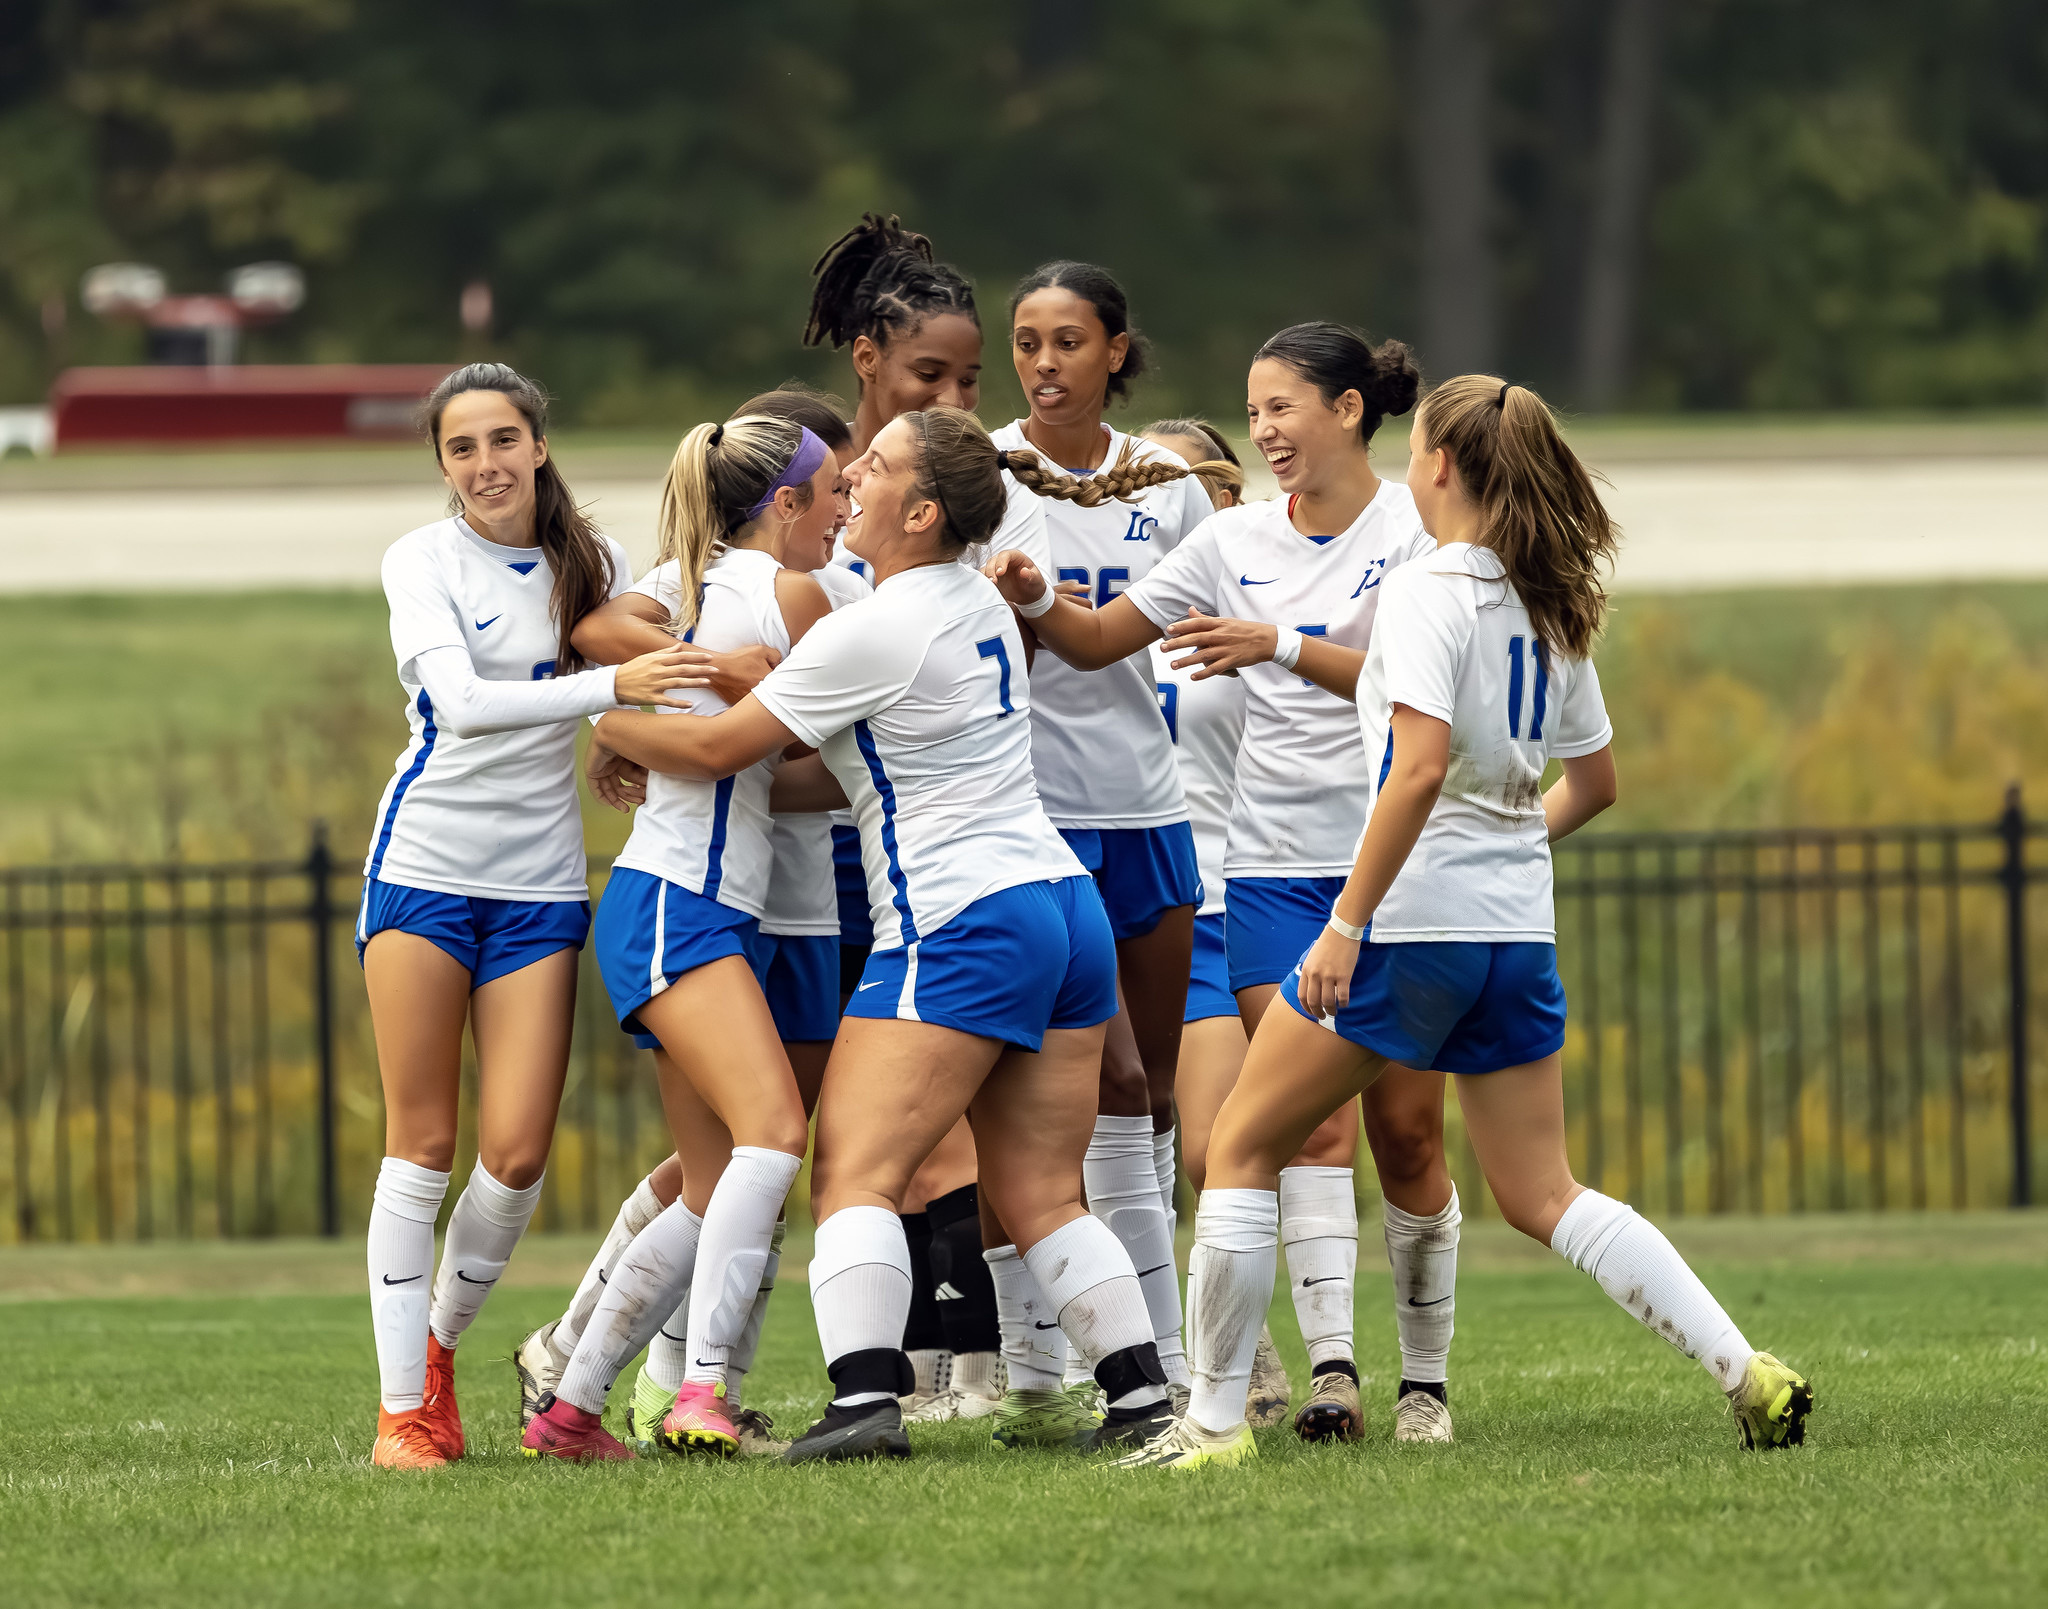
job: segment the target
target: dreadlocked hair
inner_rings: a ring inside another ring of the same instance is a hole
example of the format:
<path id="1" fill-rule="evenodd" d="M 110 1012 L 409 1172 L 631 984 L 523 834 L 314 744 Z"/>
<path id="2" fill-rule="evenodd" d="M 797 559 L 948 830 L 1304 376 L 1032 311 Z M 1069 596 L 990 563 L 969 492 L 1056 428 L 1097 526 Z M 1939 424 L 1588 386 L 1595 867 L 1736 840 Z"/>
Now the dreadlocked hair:
<path id="1" fill-rule="evenodd" d="M 1176 458 L 1140 457 L 1137 438 L 1127 438 L 1114 463 L 1092 475 L 1080 478 L 1049 467 L 1036 451 L 1015 448 L 1002 454 L 1002 465 L 1018 483 L 1039 496 L 1072 502 L 1088 509 L 1113 501 L 1133 502 L 1149 488 L 1178 480 L 1197 472 Z"/>
<path id="2" fill-rule="evenodd" d="M 843 346 L 864 335 L 884 348 L 895 338 L 912 333 L 933 315 L 958 314 L 980 325 L 971 285 L 955 267 L 935 261 L 930 239 L 902 228 L 898 217 L 864 213 L 861 222 L 828 247 L 812 269 L 816 283 L 803 339 L 805 345 Z"/>
<path id="3" fill-rule="evenodd" d="M 571 643 L 571 633 L 579 621 L 610 598 L 614 580 L 612 554 L 578 505 L 551 455 L 535 471 L 535 533 L 553 577 L 549 608 L 558 630 L 556 672 L 565 675 L 584 668 L 586 662 Z M 506 365 L 488 362 L 468 364 L 445 377 L 425 401 L 421 421 L 439 463 L 441 459 L 440 423 L 448 403 L 463 393 L 481 391 L 501 392 L 520 412 L 537 442 L 545 441 L 549 396 L 539 384 Z M 462 513 L 460 495 L 451 494 L 450 515 Z"/>
<path id="4" fill-rule="evenodd" d="M 679 636 L 694 629 L 698 619 L 705 573 L 733 536 L 748 522 L 748 513 L 790 465 L 801 445 L 801 430 L 794 422 L 765 415 L 746 415 L 722 424 L 701 424 L 684 437 L 673 458 L 663 490 L 658 523 L 657 569 L 673 560 L 680 565 L 678 605 L 667 629 Z M 800 508 L 810 506 L 810 485 L 793 487 Z"/>
<path id="5" fill-rule="evenodd" d="M 1614 563 L 1619 534 L 1595 490 L 1593 476 L 1562 439 L 1552 412 L 1537 393 L 1490 376 L 1466 375 L 1442 383 L 1422 403 L 1421 422 L 1425 451 L 1446 450 L 1463 484 L 1482 510 L 1478 544 L 1495 552 L 1541 639 L 1572 658 L 1586 658 L 1601 626 L 1607 601 L 1598 568 Z"/>
<path id="6" fill-rule="evenodd" d="M 1215 426 L 1203 419 L 1189 417 L 1156 421 L 1139 433 L 1146 438 L 1164 446 L 1163 437 L 1203 444 L 1202 449 L 1208 456 L 1190 464 L 1190 473 L 1202 481 L 1213 502 L 1222 507 L 1221 495 L 1227 491 L 1233 504 L 1244 501 L 1245 475 L 1237 456 Z"/>

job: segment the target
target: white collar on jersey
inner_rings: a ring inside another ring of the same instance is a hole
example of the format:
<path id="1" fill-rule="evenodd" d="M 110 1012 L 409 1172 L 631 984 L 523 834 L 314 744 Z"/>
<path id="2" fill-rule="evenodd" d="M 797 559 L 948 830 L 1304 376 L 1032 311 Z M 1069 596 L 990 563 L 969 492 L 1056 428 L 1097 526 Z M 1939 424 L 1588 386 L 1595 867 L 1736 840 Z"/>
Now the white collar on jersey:
<path id="1" fill-rule="evenodd" d="M 1506 579 L 1506 569 L 1498 554 L 1492 549 L 1468 543 L 1449 543 L 1439 546 L 1435 555 L 1425 562 L 1428 572 L 1438 574 L 1461 574 L 1484 580 L 1497 581 Z"/>

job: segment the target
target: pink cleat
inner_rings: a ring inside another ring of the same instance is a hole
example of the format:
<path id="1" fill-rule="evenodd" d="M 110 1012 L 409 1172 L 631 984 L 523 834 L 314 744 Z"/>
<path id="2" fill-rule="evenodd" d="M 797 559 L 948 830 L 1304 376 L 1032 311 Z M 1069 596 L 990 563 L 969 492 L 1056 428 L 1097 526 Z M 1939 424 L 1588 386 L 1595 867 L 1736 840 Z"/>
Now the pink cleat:
<path id="1" fill-rule="evenodd" d="M 589 1413 L 549 1393 L 528 1426 L 522 1440 L 522 1450 L 528 1458 L 547 1456 L 576 1462 L 633 1460 L 633 1452 L 603 1428 L 601 1415 Z"/>
<path id="2" fill-rule="evenodd" d="M 726 1458 L 735 1457 L 739 1450 L 739 1432 L 725 1412 L 725 1387 L 722 1381 L 712 1385 L 689 1381 L 679 1388 L 673 1405 L 659 1427 L 656 1440 L 675 1454 L 707 1453 Z"/>

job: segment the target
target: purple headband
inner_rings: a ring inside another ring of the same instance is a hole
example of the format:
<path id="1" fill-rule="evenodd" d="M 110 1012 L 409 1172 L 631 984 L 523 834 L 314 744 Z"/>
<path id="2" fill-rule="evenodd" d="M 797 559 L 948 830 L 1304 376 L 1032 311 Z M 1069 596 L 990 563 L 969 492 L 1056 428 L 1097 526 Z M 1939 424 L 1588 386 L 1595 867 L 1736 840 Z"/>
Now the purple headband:
<path id="1" fill-rule="evenodd" d="M 809 429 L 800 425 L 800 442 L 789 464 L 754 505 L 746 511 L 744 518 L 749 521 L 759 516 L 771 503 L 778 490 L 808 482 L 825 460 L 829 450 L 821 439 Z"/>

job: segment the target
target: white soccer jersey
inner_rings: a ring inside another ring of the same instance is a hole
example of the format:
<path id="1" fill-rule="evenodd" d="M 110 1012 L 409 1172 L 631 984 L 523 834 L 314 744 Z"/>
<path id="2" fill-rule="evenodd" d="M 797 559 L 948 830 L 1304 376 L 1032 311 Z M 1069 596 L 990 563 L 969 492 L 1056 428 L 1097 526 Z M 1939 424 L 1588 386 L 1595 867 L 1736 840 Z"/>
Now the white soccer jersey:
<path id="1" fill-rule="evenodd" d="M 754 695 L 803 742 L 816 746 L 846 792 L 861 838 L 877 951 L 915 945 L 979 898 L 1011 887 L 1084 873 L 1039 804 L 1033 777 L 1029 689 L 1022 665 L 1022 643 L 1009 607 L 986 578 L 965 566 L 937 563 L 889 577 L 872 595 L 819 621 Z"/>
<path id="2" fill-rule="evenodd" d="M 831 830 L 835 813 L 774 813 L 770 833 L 771 873 L 760 928 L 766 934 L 791 936 L 826 936 L 838 938 L 839 922 Z M 811 574 L 824 589 L 834 610 L 872 594 L 873 589 L 864 576 L 844 567 L 830 565 Z"/>
<path id="3" fill-rule="evenodd" d="M 1160 709 L 1176 752 L 1196 848 L 1204 894 L 1198 915 L 1218 914 L 1225 910 L 1225 842 L 1235 794 L 1236 765 L 1245 720 L 1245 696 L 1242 678 L 1222 675 L 1193 680 L 1193 670 L 1173 670 L 1171 659 L 1184 656 L 1162 642 L 1152 645 L 1153 667 Z"/>
<path id="4" fill-rule="evenodd" d="M 1128 596 L 1162 631 L 1194 607 L 1206 614 L 1275 623 L 1361 650 L 1369 645 L 1386 573 L 1432 548 L 1405 486 L 1383 480 L 1379 493 L 1343 534 L 1318 540 L 1294 530 L 1284 498 L 1216 512 Z M 1229 877 L 1312 877 L 1345 875 L 1352 863 L 1361 803 L 1369 796 L 1369 778 L 1352 705 L 1290 671 L 1269 662 L 1240 670 L 1246 710 L 1224 869 Z"/>
<path id="5" fill-rule="evenodd" d="M 1160 721 L 1149 659 L 1142 653 L 1094 672 L 1077 671 L 1050 652 L 1038 653 L 1032 671 L 1034 765 L 1047 812 L 1059 827 L 1082 829 L 1149 828 L 1186 820 L 1188 813 L 1172 751 Z M 1110 500 L 1095 508 L 1033 496 L 1010 481 L 1013 504 L 1020 495 L 1043 506 L 1052 568 L 1026 547 L 1049 581 L 1081 581 L 1098 609 L 1141 581 L 1214 510 L 1206 489 L 1193 476 L 1148 489 L 1134 504 Z M 998 448 L 1032 450 L 1019 420 L 992 434 Z M 1166 449 L 1137 439 L 1139 461 L 1184 462 Z M 1131 438 L 1111 430 L 1104 465 L 1114 464 Z"/>
<path id="6" fill-rule="evenodd" d="M 731 777 L 712 783 L 656 772 L 649 773 L 646 796 L 616 866 L 644 871 L 758 918 L 764 911 L 771 863 L 768 795 L 779 756 L 772 756 Z M 774 590 L 782 566 L 767 552 L 726 548 L 707 569 L 698 620 L 685 639 L 721 653 L 764 643 L 784 653 L 789 649 L 788 633 Z M 649 573 L 630 590 L 655 599 L 673 614 L 680 596 L 680 565 L 672 561 Z M 714 691 L 708 688 L 680 690 L 674 695 L 689 708 L 657 708 L 661 715 L 714 715 L 729 707 Z"/>
<path id="7" fill-rule="evenodd" d="M 1592 755 L 1611 742 L 1611 730 L 1591 660 L 1571 660 L 1540 642 L 1528 614 L 1491 549 L 1449 543 L 1388 579 L 1384 609 L 1359 682 L 1357 716 L 1376 791 L 1392 755 L 1391 709 L 1397 702 L 1451 725 L 1448 775 L 1415 847 L 1372 918 L 1372 941 L 1551 941 L 1555 935 L 1551 863 L 1540 780 L 1548 759 Z"/>
<path id="8" fill-rule="evenodd" d="M 412 732 L 378 807 L 364 875 L 390 883 L 469 897 L 555 902 L 587 899 L 581 820 L 576 787 L 576 720 L 613 707 L 611 666 L 555 679 L 559 632 L 550 608 L 554 574 L 541 549 L 506 547 L 480 538 L 458 517 L 412 531 L 386 550 L 381 574 L 391 613 L 391 638 Z M 521 707 L 510 717 L 534 723 L 462 736 L 436 710 L 417 663 L 423 656 L 451 659 L 464 654 L 475 677 L 516 695 L 499 701 Z M 607 538 L 615 594 L 630 582 L 630 562 L 621 546 Z"/>

